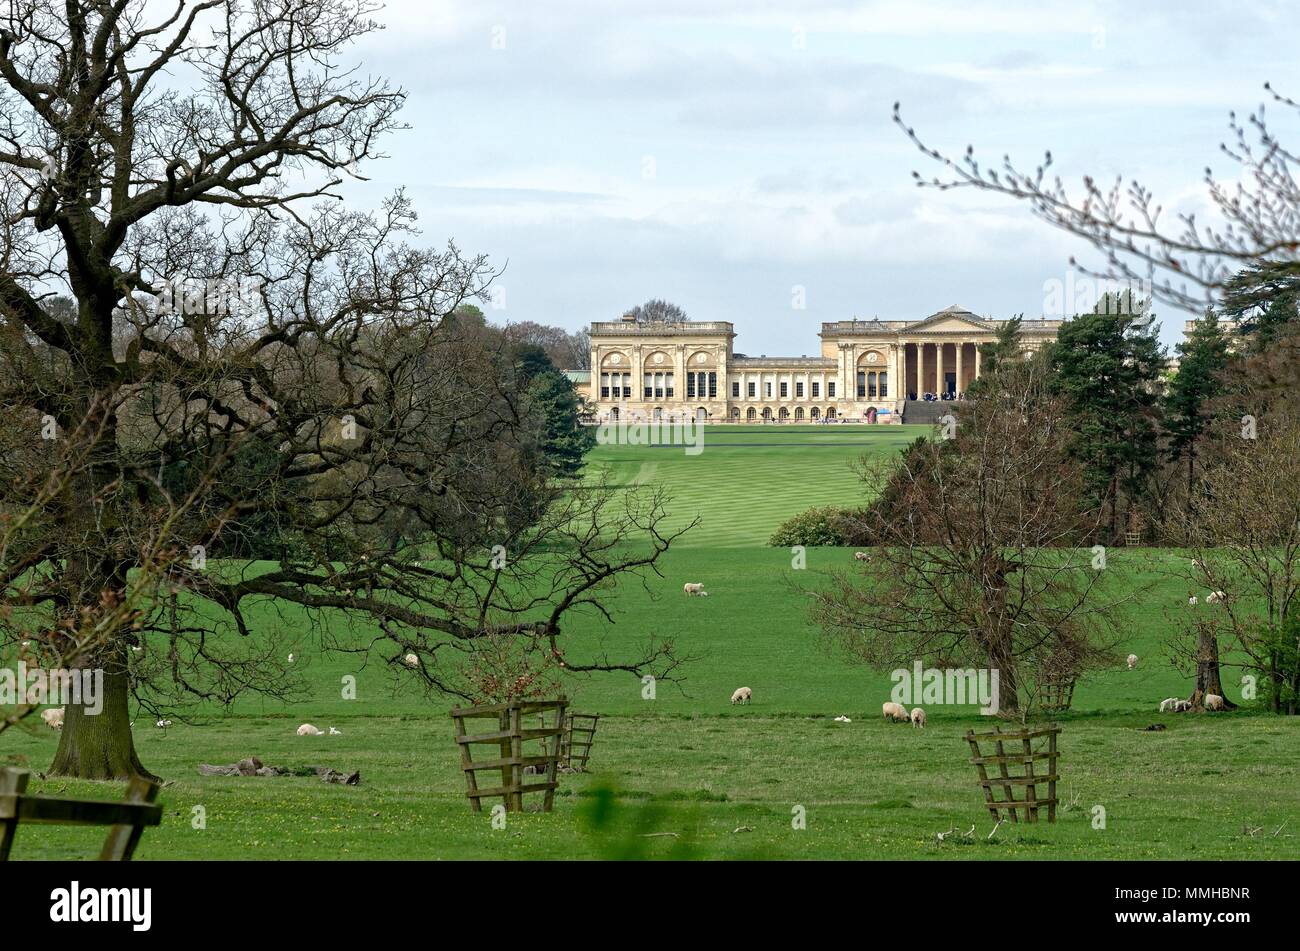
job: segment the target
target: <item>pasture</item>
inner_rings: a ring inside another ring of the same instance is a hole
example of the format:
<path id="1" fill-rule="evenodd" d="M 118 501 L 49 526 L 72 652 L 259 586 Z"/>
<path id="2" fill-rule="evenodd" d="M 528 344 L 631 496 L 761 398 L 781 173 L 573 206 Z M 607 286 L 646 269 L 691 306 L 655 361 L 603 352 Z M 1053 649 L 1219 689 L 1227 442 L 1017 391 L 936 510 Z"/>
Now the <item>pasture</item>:
<path id="1" fill-rule="evenodd" d="M 659 684 L 653 700 L 643 699 L 641 680 L 629 674 L 574 679 L 567 688 L 576 710 L 603 714 L 588 774 L 562 776 L 553 814 L 510 814 L 503 830 L 468 809 L 445 701 L 427 701 L 376 659 L 325 652 L 306 639 L 296 645 L 305 694 L 291 706 L 247 699 L 227 713 L 203 710 L 163 731 L 146 718 L 136 720 L 136 743 L 143 763 L 166 779 L 164 825 L 145 833 L 137 858 L 580 858 L 619 857 L 786 858 L 1296 858 L 1300 849 L 1300 721 L 1243 710 L 1223 715 L 1158 714 L 1159 699 L 1189 693 L 1189 683 L 1163 658 L 1170 613 L 1185 605 L 1187 593 L 1171 574 L 1173 554 L 1137 550 L 1112 552 L 1108 567 L 1124 586 L 1151 589 L 1130 606 L 1123 649 L 1142 658 L 1132 672 L 1120 665 L 1082 682 L 1062 723 L 1061 812 L 1056 825 L 1003 825 L 993 837 L 962 734 L 986 723 L 970 709 L 932 708 L 924 731 L 880 720 L 889 676 L 850 665 L 822 650 L 797 588 L 817 583 L 821 569 L 852 565 L 850 550 L 809 549 L 806 571 L 792 571 L 789 550 L 764 547 L 779 521 L 809 506 L 863 501 L 851 461 L 864 453 L 896 452 L 923 429 L 846 426 L 710 428 L 702 455 L 688 457 L 680 447 L 601 446 L 590 461 L 622 485 L 655 483 L 670 490 L 675 523 L 701 522 L 662 562 L 664 577 L 622 585 L 609 596 L 614 625 L 592 614 L 571 618 L 565 635 L 573 658 L 596 652 L 603 643 L 669 635 L 692 658 L 681 684 Z M 314 778 L 205 778 L 196 773 L 198 763 L 228 763 L 250 755 L 280 766 L 322 765 L 363 774 L 360 787 L 327 785 Z M 93 856 L 100 832 L 27 826 L 19 831 L 14 858 Z M 0 756 L 39 770 L 48 765 L 58 740 L 52 730 L 42 727 L 0 738 Z M 33 781 L 33 791 L 115 799 L 119 788 L 53 779 Z M 302 721 L 342 731 L 337 736 L 297 737 L 293 731 Z M 738 685 L 753 687 L 753 704 L 733 707 L 727 698 Z M 293 632 L 294 613 L 284 610 L 261 621 Z M 683 597 L 683 581 L 704 581 L 710 598 Z M 974 836 L 935 842 L 935 833 L 975 825 Z M 338 685 L 347 674 L 357 677 L 358 699 L 344 700 Z M 802 806 L 807 828 L 792 828 L 792 814 Z M 1095 806 L 1105 808 L 1106 828 L 1094 828 Z"/>

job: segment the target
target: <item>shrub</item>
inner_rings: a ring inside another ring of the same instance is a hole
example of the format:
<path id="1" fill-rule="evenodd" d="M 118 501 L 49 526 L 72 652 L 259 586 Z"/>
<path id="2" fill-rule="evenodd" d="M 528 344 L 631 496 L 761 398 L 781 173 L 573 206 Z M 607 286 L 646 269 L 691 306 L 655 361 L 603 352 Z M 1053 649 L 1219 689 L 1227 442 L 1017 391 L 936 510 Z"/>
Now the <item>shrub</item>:
<path id="1" fill-rule="evenodd" d="M 854 529 L 861 517 L 861 513 L 853 510 L 831 506 L 811 508 L 790 518 L 781 525 L 769 540 L 769 544 L 776 547 L 788 547 L 794 545 L 817 546 L 842 546 L 852 544 L 851 537 L 856 534 Z"/>

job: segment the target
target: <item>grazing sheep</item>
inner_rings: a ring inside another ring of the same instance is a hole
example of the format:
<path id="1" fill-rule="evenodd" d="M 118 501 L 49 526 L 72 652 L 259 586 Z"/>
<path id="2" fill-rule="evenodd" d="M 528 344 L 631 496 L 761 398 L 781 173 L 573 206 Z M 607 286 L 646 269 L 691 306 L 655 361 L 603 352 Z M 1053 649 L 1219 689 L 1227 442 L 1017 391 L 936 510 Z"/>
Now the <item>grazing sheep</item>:
<path id="1" fill-rule="evenodd" d="M 41 712 L 41 717 L 47 726 L 57 730 L 61 730 L 64 722 L 64 707 L 46 709 Z"/>
<path id="2" fill-rule="evenodd" d="M 407 653 L 404 658 L 403 661 L 406 666 L 410 668 L 417 668 L 419 665 L 419 659 L 417 655 L 413 653 Z"/>
<path id="3" fill-rule="evenodd" d="M 1171 712 L 1175 712 L 1180 699 L 1171 697 L 1161 701 L 1159 707 L 1159 712 L 1164 713 Z"/>
<path id="4" fill-rule="evenodd" d="M 738 703 L 745 704 L 749 703 L 752 698 L 752 690 L 748 687 L 740 687 L 735 690 L 730 698 L 733 705 Z"/>
<path id="5" fill-rule="evenodd" d="M 1194 606 L 1198 604 L 1199 600 L 1197 596 L 1194 595 L 1189 597 L 1188 602 L 1189 605 Z"/>
<path id="6" fill-rule="evenodd" d="M 322 731 L 310 723 L 303 723 L 297 730 L 297 736 L 315 736 L 324 735 Z"/>
<path id="7" fill-rule="evenodd" d="M 295 661 L 295 656 L 292 652 L 288 654 L 287 660 L 292 665 Z"/>
<path id="8" fill-rule="evenodd" d="M 1207 604 L 1215 604 L 1225 602 L 1227 598 L 1226 593 L 1222 591 L 1216 591 L 1209 594 L 1205 599 Z"/>
<path id="9" fill-rule="evenodd" d="M 1185 699 L 1179 699 L 1174 706 L 1174 712 L 1180 713 L 1183 712 L 1190 712 L 1192 705 L 1190 701 Z"/>
<path id="10" fill-rule="evenodd" d="M 704 590 L 703 583 L 685 583 L 683 587 L 684 593 L 688 596 L 697 595 Z"/>
<path id="11" fill-rule="evenodd" d="M 168 728 L 172 725 L 172 721 L 168 719 L 161 719 L 156 722 L 156 727 L 164 730 Z"/>
<path id="12" fill-rule="evenodd" d="M 884 718 L 888 720 L 892 719 L 896 722 L 909 722 L 910 718 L 908 711 L 900 704 L 893 702 L 887 702 L 882 705 L 882 713 Z"/>
<path id="13" fill-rule="evenodd" d="M 912 710 L 910 716 L 911 721 L 914 728 L 924 728 L 926 724 L 926 716 L 925 712 L 922 708 L 918 707 Z"/>
<path id="14" fill-rule="evenodd" d="M 869 560 L 870 555 L 866 552 L 857 551 L 854 555 L 855 560 L 862 561 Z"/>
<path id="15" fill-rule="evenodd" d="M 1130 654 L 1127 658 L 1127 666 L 1130 671 L 1135 668 L 1139 659 L 1136 654 Z"/>
<path id="16" fill-rule="evenodd" d="M 1204 698 L 1204 706 L 1207 711 L 1222 711 L 1226 709 L 1224 697 L 1214 694 L 1206 694 Z"/>

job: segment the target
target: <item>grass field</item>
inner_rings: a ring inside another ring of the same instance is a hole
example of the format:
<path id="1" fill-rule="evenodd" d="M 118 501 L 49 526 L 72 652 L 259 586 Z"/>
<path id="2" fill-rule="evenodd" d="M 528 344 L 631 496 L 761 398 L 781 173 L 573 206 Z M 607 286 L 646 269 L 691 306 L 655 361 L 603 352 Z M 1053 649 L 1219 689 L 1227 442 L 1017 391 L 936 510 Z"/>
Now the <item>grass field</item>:
<path id="1" fill-rule="evenodd" d="M 810 549 L 806 572 L 792 571 L 789 551 L 762 546 L 780 520 L 808 506 L 861 501 L 850 462 L 861 453 L 893 452 L 915 436 L 906 427 L 847 426 L 709 429 L 701 456 L 667 448 L 601 446 L 592 460 L 622 484 L 654 482 L 672 490 L 672 519 L 702 522 L 663 562 L 665 578 L 621 586 L 612 596 L 613 626 L 589 614 L 569 622 L 570 656 L 597 651 L 601 644 L 669 635 L 695 659 L 680 686 L 660 685 L 655 700 L 643 699 L 640 679 L 624 674 L 576 680 L 568 688 L 577 709 L 603 713 L 589 774 L 562 777 L 555 813 L 511 815 L 503 830 L 468 809 L 445 703 L 430 703 L 395 681 L 384 665 L 321 652 L 304 640 L 299 651 L 309 696 L 288 709 L 255 700 L 160 731 L 142 719 L 135 734 L 143 763 L 166 778 L 164 824 L 145 834 L 139 858 L 548 858 L 581 857 L 946 858 L 1296 858 L 1300 853 L 1300 722 L 1247 711 L 1220 715 L 1160 715 L 1154 709 L 1160 698 L 1188 693 L 1188 683 L 1163 658 L 1167 614 L 1185 604 L 1187 594 L 1169 574 L 1171 555 L 1128 550 L 1110 554 L 1120 585 L 1149 590 L 1130 607 L 1123 650 L 1143 658 L 1136 671 L 1118 668 L 1082 682 L 1063 724 L 1060 791 L 1066 804 L 1057 825 L 1003 826 L 993 838 L 962 735 L 983 720 L 967 711 L 932 707 L 925 731 L 879 720 L 889 677 L 845 664 L 821 651 L 796 587 L 817 583 L 820 569 L 853 563 L 846 549 Z M 359 788 L 326 785 L 313 778 L 200 778 L 197 764 L 230 762 L 249 755 L 283 766 L 324 765 L 363 773 Z M 29 826 L 20 831 L 15 858 L 92 856 L 98 832 Z M 0 755 L 23 757 L 36 770 L 48 765 L 58 737 L 44 729 L 0 737 Z M 45 779 L 32 783 L 40 792 L 117 797 L 118 787 Z M 339 728 L 343 735 L 300 739 L 293 731 L 301 721 Z M 727 698 L 740 684 L 754 688 L 752 705 L 732 707 Z M 934 833 L 975 824 L 975 835 L 936 843 Z M 683 597 L 683 580 L 706 581 L 709 599 Z M 357 677 L 358 700 L 341 699 L 340 679 Z M 807 829 L 792 829 L 792 809 L 806 811 Z M 285 611 L 275 623 L 292 632 L 296 615 Z M 1106 828 L 1093 828 L 1095 806 L 1105 808 Z M 207 828 L 194 829 L 195 807 L 201 807 Z M 1163 732 L 1140 731 L 1156 721 L 1168 726 Z"/>

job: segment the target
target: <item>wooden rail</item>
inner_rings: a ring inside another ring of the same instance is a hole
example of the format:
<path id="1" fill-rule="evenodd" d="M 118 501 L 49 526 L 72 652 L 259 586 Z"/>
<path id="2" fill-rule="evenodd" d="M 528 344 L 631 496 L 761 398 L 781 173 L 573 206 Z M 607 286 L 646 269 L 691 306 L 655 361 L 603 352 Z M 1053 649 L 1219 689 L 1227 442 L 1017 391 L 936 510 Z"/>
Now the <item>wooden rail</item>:
<path id="1" fill-rule="evenodd" d="M 461 755 L 461 766 L 467 782 L 467 796 L 475 813 L 481 812 L 483 798 L 501 797 L 507 811 L 523 811 L 525 794 L 543 792 L 543 811 L 551 811 L 557 782 L 557 770 L 565 727 L 567 699 L 550 701 L 524 701 L 505 704 L 454 708 L 451 713 L 455 726 L 455 736 Z M 497 730 L 470 734 L 465 722 L 479 718 L 496 719 Z M 498 786 L 479 787 L 476 772 L 499 769 L 501 778 Z M 471 749 L 476 745 L 496 746 L 499 755 L 491 759 L 474 761 Z M 525 729 L 522 725 L 524 715 L 538 713 L 542 724 L 538 729 Z M 545 768 L 542 781 L 527 782 L 526 769 Z"/>
<path id="2" fill-rule="evenodd" d="M 124 799 L 120 801 L 81 800 L 29 795 L 26 790 L 31 773 L 11 768 L 0 768 L 0 861 L 8 861 L 19 823 L 94 825 L 106 825 L 111 827 L 99 857 L 100 861 L 130 861 L 146 826 L 158 826 L 161 820 L 162 807 L 155 802 L 161 788 L 157 783 L 137 777 L 129 781 Z"/>
<path id="3" fill-rule="evenodd" d="M 1046 808 L 1049 822 L 1055 822 L 1057 803 L 1056 785 L 1059 779 L 1057 767 L 1059 726 L 1054 723 L 1044 727 L 1007 731 L 996 728 L 991 732 L 968 731 L 966 736 L 971 752 L 969 762 L 975 766 L 988 810 L 996 821 L 1001 821 L 1003 811 L 1011 822 L 1018 822 L 1018 810 L 1024 810 L 1026 822 L 1037 823 L 1039 809 Z M 1036 772 L 1035 764 L 1046 760 L 1046 773 Z M 981 743 L 993 745 L 995 752 L 991 754 L 981 750 Z M 997 766 L 997 776 L 989 776 L 989 766 Z M 1022 771 L 1016 775 L 1010 771 L 1009 766 L 1019 766 Z M 1046 785 L 1046 798 L 1040 798 L 1040 787 Z M 1017 798 L 1014 791 L 1023 787 L 1023 798 Z M 1019 749 L 1006 750 L 1007 744 L 1018 745 Z M 1036 740 L 1042 742 L 1036 750 L 1033 745 Z M 1003 798 L 998 798 L 997 791 L 1001 791 Z"/>

